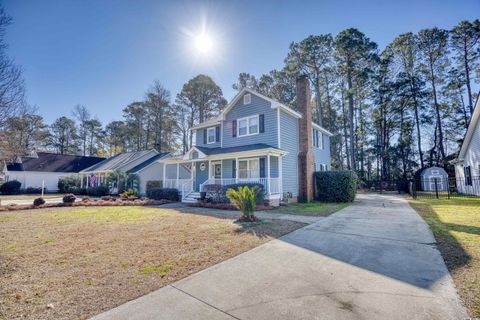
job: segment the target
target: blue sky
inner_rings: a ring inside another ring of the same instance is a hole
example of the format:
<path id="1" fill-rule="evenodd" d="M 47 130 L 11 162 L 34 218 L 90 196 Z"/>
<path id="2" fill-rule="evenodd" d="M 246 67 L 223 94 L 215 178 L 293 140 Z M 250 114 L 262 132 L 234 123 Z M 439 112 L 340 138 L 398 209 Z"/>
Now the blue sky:
<path id="1" fill-rule="evenodd" d="M 347 27 L 356 27 L 384 48 L 399 33 L 435 26 L 448 29 L 463 19 L 472 20 L 480 17 L 480 0 L 431 1 L 352 1 L 195 1 L 101 0 L 97 1 L 81 0 L 74 1 L 64 0 L 50 1 L 6 0 L 3 4 L 8 14 L 12 16 L 14 23 L 7 31 L 10 55 L 23 66 L 29 103 L 38 106 L 41 113 L 49 123 L 61 115 L 71 116 L 71 110 L 75 104 L 83 104 L 104 122 L 121 119 L 121 109 L 133 101 L 141 99 L 154 79 L 159 79 L 172 94 L 172 100 L 186 81 L 200 73 L 209 74 L 220 86 L 228 100 L 236 93 L 231 87 L 241 71 L 259 75 L 275 68 L 281 68 L 291 42 L 298 41 L 311 34 L 330 33 L 334 35 Z M 215 54 L 198 57 L 189 34 L 199 33 L 204 25 L 215 42 Z"/>

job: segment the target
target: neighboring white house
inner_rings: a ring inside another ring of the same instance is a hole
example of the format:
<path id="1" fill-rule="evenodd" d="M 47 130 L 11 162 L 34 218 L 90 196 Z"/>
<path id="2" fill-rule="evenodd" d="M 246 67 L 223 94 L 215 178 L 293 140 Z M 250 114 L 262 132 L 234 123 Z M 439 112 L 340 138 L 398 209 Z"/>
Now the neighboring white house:
<path id="1" fill-rule="evenodd" d="M 47 192 L 54 192 L 58 191 L 58 180 L 61 178 L 74 175 L 84 169 L 104 160 L 104 158 L 96 157 L 58 154 L 43 152 L 38 152 L 28 156 L 19 157 L 13 162 L 5 163 L 3 171 L 5 182 L 15 180 L 21 183 L 21 189 L 32 188 L 41 188 L 43 183 Z"/>
<path id="2" fill-rule="evenodd" d="M 86 168 L 79 173 L 82 187 L 90 187 L 97 185 L 104 184 L 107 180 L 108 174 L 115 172 L 120 172 L 130 174 L 137 174 L 139 178 L 139 193 L 143 195 L 146 191 L 146 183 L 150 180 L 161 180 L 163 175 L 163 164 L 158 163 L 159 160 L 167 156 L 169 153 L 160 153 L 154 149 L 147 150 L 121 153 L 105 160 L 90 167 Z M 111 186 L 112 192 L 115 192 L 117 186 Z"/>
<path id="3" fill-rule="evenodd" d="M 480 120 L 480 94 L 477 99 L 473 113 L 459 153 L 457 159 L 452 162 L 455 164 L 455 173 L 457 181 L 457 188 L 460 193 L 475 195 L 480 195 Z"/>

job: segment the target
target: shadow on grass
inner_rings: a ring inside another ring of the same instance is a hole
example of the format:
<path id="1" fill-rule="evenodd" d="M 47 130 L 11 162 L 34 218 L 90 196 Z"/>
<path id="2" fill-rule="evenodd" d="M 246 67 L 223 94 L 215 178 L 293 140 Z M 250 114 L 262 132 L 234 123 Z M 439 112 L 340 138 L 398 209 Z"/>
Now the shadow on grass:
<path id="1" fill-rule="evenodd" d="M 479 235 L 480 233 L 480 228 L 473 226 L 469 226 L 443 222 L 431 206 L 430 204 L 420 201 L 410 202 L 412 206 L 424 219 L 430 227 L 437 242 L 437 245 L 441 253 L 450 272 L 452 272 L 459 268 L 463 267 L 471 261 L 471 256 L 467 253 L 463 247 L 449 231 L 453 231 L 469 233 Z M 473 203 L 463 204 L 461 205 L 473 205 Z M 455 205 L 453 204 L 445 203 L 445 205 Z"/>

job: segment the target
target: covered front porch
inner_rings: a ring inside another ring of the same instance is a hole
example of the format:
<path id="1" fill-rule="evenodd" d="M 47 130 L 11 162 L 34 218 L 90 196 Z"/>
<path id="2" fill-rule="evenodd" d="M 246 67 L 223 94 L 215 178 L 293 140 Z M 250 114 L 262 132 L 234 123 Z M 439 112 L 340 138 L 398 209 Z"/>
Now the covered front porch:
<path id="1" fill-rule="evenodd" d="M 178 189 L 182 196 L 182 200 L 186 198 L 191 194 L 200 192 L 204 190 L 204 186 L 212 184 L 223 185 L 223 186 L 240 183 L 258 183 L 263 185 L 266 199 L 280 199 L 282 192 L 282 157 L 287 153 L 278 149 L 256 150 L 254 151 L 223 154 L 205 154 L 199 150 L 193 149 L 184 156 L 176 158 L 165 159 L 164 163 L 165 167 L 163 181 L 164 188 L 174 188 Z"/>

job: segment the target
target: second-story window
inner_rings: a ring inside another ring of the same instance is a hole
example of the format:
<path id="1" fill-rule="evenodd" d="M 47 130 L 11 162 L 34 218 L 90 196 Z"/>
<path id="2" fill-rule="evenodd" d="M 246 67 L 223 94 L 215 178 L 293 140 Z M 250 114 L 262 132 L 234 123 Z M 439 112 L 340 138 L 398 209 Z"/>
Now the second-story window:
<path id="1" fill-rule="evenodd" d="M 207 142 L 208 144 L 215 143 L 216 141 L 216 128 L 214 127 L 212 128 L 208 128 L 207 131 Z"/>
<path id="2" fill-rule="evenodd" d="M 259 133 L 259 115 L 238 119 L 238 135 L 239 137 L 257 134 Z"/>

